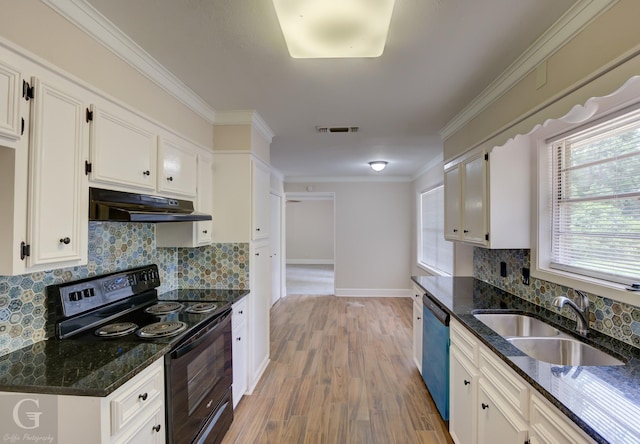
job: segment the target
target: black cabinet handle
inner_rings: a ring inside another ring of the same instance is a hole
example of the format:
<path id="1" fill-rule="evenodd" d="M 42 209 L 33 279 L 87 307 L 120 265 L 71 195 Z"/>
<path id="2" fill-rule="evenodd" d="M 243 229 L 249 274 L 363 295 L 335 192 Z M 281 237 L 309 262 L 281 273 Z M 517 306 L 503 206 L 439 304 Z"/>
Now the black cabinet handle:
<path id="1" fill-rule="evenodd" d="M 159 424 L 157 425 L 152 427 L 152 428 L 155 432 L 159 432 L 161 428 L 161 425 Z"/>
<path id="2" fill-rule="evenodd" d="M 460 230 L 454 228 L 453 231 L 455 233 L 456 233 Z"/>
<path id="3" fill-rule="evenodd" d="M 467 380 L 464 380 L 464 384 L 465 386 L 470 384 L 471 382 Z"/>
<path id="4" fill-rule="evenodd" d="M 418 315 L 417 320 L 421 320 L 421 316 L 420 318 Z"/>
<path id="5" fill-rule="evenodd" d="M 489 408 L 489 405 L 484 403 L 482 403 L 481 406 L 484 411 L 486 409 Z"/>
<path id="6" fill-rule="evenodd" d="M 241 337 L 237 337 L 239 338 L 236 338 L 236 341 L 241 341 Z"/>
<path id="7" fill-rule="evenodd" d="M 150 171 L 149 170 L 145 170 L 144 172 L 143 170 L 143 175 L 148 176 L 150 175 Z"/>
<path id="8" fill-rule="evenodd" d="M 242 314 L 243 314 L 243 310 L 241 310 L 237 313 Z"/>
<path id="9" fill-rule="evenodd" d="M 209 232 L 207 230 L 203 230 L 203 234 L 207 234 Z"/>
<path id="10" fill-rule="evenodd" d="M 468 230 L 463 230 L 463 233 L 467 233 L 470 231 Z"/>
<path id="11" fill-rule="evenodd" d="M 260 231 L 260 228 L 256 228 L 256 231 Z"/>
<path id="12" fill-rule="evenodd" d="M 255 256 L 259 256 L 259 253 L 255 253 Z"/>
<path id="13" fill-rule="evenodd" d="M 147 397 L 148 399 L 148 394 L 146 393 L 144 393 L 139 395 L 139 399 L 143 400 L 141 401 L 146 401 Z"/>
<path id="14" fill-rule="evenodd" d="M 167 181 L 173 182 L 171 181 L 173 181 L 173 177 L 172 176 L 168 176 L 170 177 L 167 177 Z"/>
<path id="15" fill-rule="evenodd" d="M 60 243 L 62 243 L 66 245 L 70 244 L 71 240 L 69 237 L 65 237 L 60 239 Z"/>

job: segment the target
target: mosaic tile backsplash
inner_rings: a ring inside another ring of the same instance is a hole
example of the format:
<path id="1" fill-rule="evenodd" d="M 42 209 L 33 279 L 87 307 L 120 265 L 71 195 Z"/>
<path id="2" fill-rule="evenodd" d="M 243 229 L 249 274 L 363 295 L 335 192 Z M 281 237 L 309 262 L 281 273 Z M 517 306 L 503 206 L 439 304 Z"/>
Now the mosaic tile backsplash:
<path id="1" fill-rule="evenodd" d="M 86 266 L 68 268 L 17 276 L 0 276 L 0 356 L 45 339 L 46 305 L 46 286 L 153 263 L 157 264 L 161 274 L 161 292 L 179 288 L 219 288 L 240 289 L 249 288 L 249 243 L 219 244 L 197 248 L 155 248 L 155 224 L 131 223 L 89 222 L 89 235 L 88 262 Z"/>
<path id="2" fill-rule="evenodd" d="M 575 321 L 575 316 L 573 312 L 567 309 L 559 310 L 551 305 L 551 301 L 557 296 L 568 296 L 575 299 L 575 295 L 572 289 L 565 286 L 531 277 L 529 286 L 522 284 L 521 271 L 523 267 L 530 268 L 530 250 L 491 250 L 475 247 L 473 256 L 474 268 L 474 277 L 542 307 L 559 313 Z M 618 302 L 607 298 L 592 294 L 588 294 L 590 301 L 590 328 L 636 347 L 640 348 L 640 307 Z M 507 277 L 500 276 L 500 262 L 505 262 L 507 266 Z"/>

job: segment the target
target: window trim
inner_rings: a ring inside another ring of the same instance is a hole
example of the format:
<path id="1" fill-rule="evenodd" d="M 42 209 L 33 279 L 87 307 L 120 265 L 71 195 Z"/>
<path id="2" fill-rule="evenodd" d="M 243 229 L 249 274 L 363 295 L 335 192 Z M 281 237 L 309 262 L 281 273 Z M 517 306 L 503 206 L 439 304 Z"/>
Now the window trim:
<path id="1" fill-rule="evenodd" d="M 548 153 L 549 144 L 589 126 L 593 126 L 631 111 L 640 107 L 640 102 L 629 106 L 629 102 L 623 102 L 623 106 L 606 106 L 579 122 L 565 122 L 561 119 L 557 119 L 551 127 L 556 129 L 553 135 L 549 136 L 549 129 L 545 130 L 535 131 L 531 134 L 532 149 L 536 150 L 535 156 L 536 164 L 535 184 L 532 188 L 532 212 L 533 218 L 531 260 L 531 276 L 548 282 L 582 290 L 621 302 L 637 305 L 639 293 L 626 290 L 626 285 L 607 280 L 550 267 L 551 255 L 552 220 L 551 216 L 552 182 L 551 178 L 552 170 L 550 166 L 552 160 Z"/>
<path id="2" fill-rule="evenodd" d="M 444 182 L 439 182 L 431 186 L 423 189 L 417 192 L 417 224 L 416 222 L 417 230 L 416 266 L 421 269 L 433 275 L 449 277 L 453 276 L 455 271 L 455 244 L 456 243 L 444 240 L 444 226 L 441 234 L 443 241 L 451 243 L 451 251 L 452 261 L 451 265 L 452 273 L 448 273 L 445 271 L 434 267 L 421 261 L 422 257 L 423 232 L 422 221 L 422 196 L 439 188 L 442 188 L 443 196 L 444 199 Z M 442 215 L 444 219 L 444 208 L 442 208 Z"/>

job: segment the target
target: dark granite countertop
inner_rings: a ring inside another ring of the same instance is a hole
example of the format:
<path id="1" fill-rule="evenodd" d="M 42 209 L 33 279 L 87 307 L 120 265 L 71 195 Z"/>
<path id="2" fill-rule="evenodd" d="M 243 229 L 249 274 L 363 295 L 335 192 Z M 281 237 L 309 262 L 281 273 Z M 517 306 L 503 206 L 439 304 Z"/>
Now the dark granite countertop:
<path id="1" fill-rule="evenodd" d="M 30 345 L 0 357 L 0 391 L 102 397 L 107 396 L 169 351 L 171 345 L 164 343 L 118 340 L 84 342 L 71 339 L 60 340 L 53 338 Z M 250 290 L 190 289 L 181 289 L 164 293 L 158 297 L 164 300 L 226 300 L 232 304 L 248 294 Z"/>
<path id="2" fill-rule="evenodd" d="M 485 345 L 536 389 L 543 396 L 553 404 L 598 443 L 640 443 L 640 350 L 590 329 L 588 338 L 579 338 L 587 343 L 622 359 L 627 365 L 606 367 L 586 366 L 560 366 L 533 359 L 522 352 L 473 316 L 477 311 L 507 310 L 520 313 L 524 312 L 553 324 L 564 332 L 575 336 L 575 323 L 549 310 L 526 301 L 488 284 L 470 277 L 427 277 L 415 276 L 411 279 L 437 300 L 457 320 L 465 326 Z"/>

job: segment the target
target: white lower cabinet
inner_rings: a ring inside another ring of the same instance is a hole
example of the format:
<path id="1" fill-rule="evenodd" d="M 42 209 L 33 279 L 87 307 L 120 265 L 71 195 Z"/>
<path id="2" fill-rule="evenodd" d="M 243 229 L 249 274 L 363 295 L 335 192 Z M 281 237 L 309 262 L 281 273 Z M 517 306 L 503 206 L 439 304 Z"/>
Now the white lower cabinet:
<path id="1" fill-rule="evenodd" d="M 423 313 L 423 307 L 422 296 L 420 292 L 416 292 L 416 288 L 414 286 L 413 307 L 413 355 L 414 361 L 420 373 L 422 372 L 422 347 L 423 325 L 422 317 Z"/>
<path id="2" fill-rule="evenodd" d="M 161 444 L 166 442 L 165 413 L 164 369 L 164 358 L 160 358 L 146 368 L 108 396 L 102 397 L 16 393 L 0 393 L 0 397 L 9 400 L 14 397 L 18 401 L 28 400 L 30 405 L 37 404 L 40 409 L 40 416 L 49 420 L 57 417 L 57 442 L 68 443 L 120 444 L 124 443 L 139 444 Z"/>
<path id="3" fill-rule="evenodd" d="M 232 336 L 233 384 L 232 388 L 233 404 L 235 408 L 247 390 L 248 385 L 247 378 L 247 358 L 248 350 L 247 319 L 248 315 L 247 310 L 247 300 L 252 295 L 248 295 L 233 304 L 232 323 Z"/>
<path id="4" fill-rule="evenodd" d="M 458 348 L 452 345 L 450 349 L 450 420 L 449 427 L 450 433 L 455 443 L 476 443 L 477 417 L 475 414 L 475 409 L 477 404 L 478 384 L 479 379 L 477 369 L 464 355 Z"/>
<path id="5" fill-rule="evenodd" d="M 593 443 L 591 439 L 556 408 L 538 394 L 530 385 L 483 345 L 464 326 L 451 319 L 450 387 L 450 433 L 455 444 L 540 444 Z"/>
<path id="6" fill-rule="evenodd" d="M 510 406 L 500 395 L 492 384 L 487 380 L 481 377 L 478 384 L 478 401 L 475 406 L 477 413 L 478 437 L 477 442 L 480 444 L 513 444 L 520 443 L 525 444 L 527 437 L 527 428 L 526 421 L 515 411 Z"/>
<path id="7" fill-rule="evenodd" d="M 540 396 L 532 393 L 530 407 L 530 433 L 529 431 L 530 444 L 574 444 L 591 443 L 594 441 L 582 431 L 570 423 L 550 404 Z"/>

